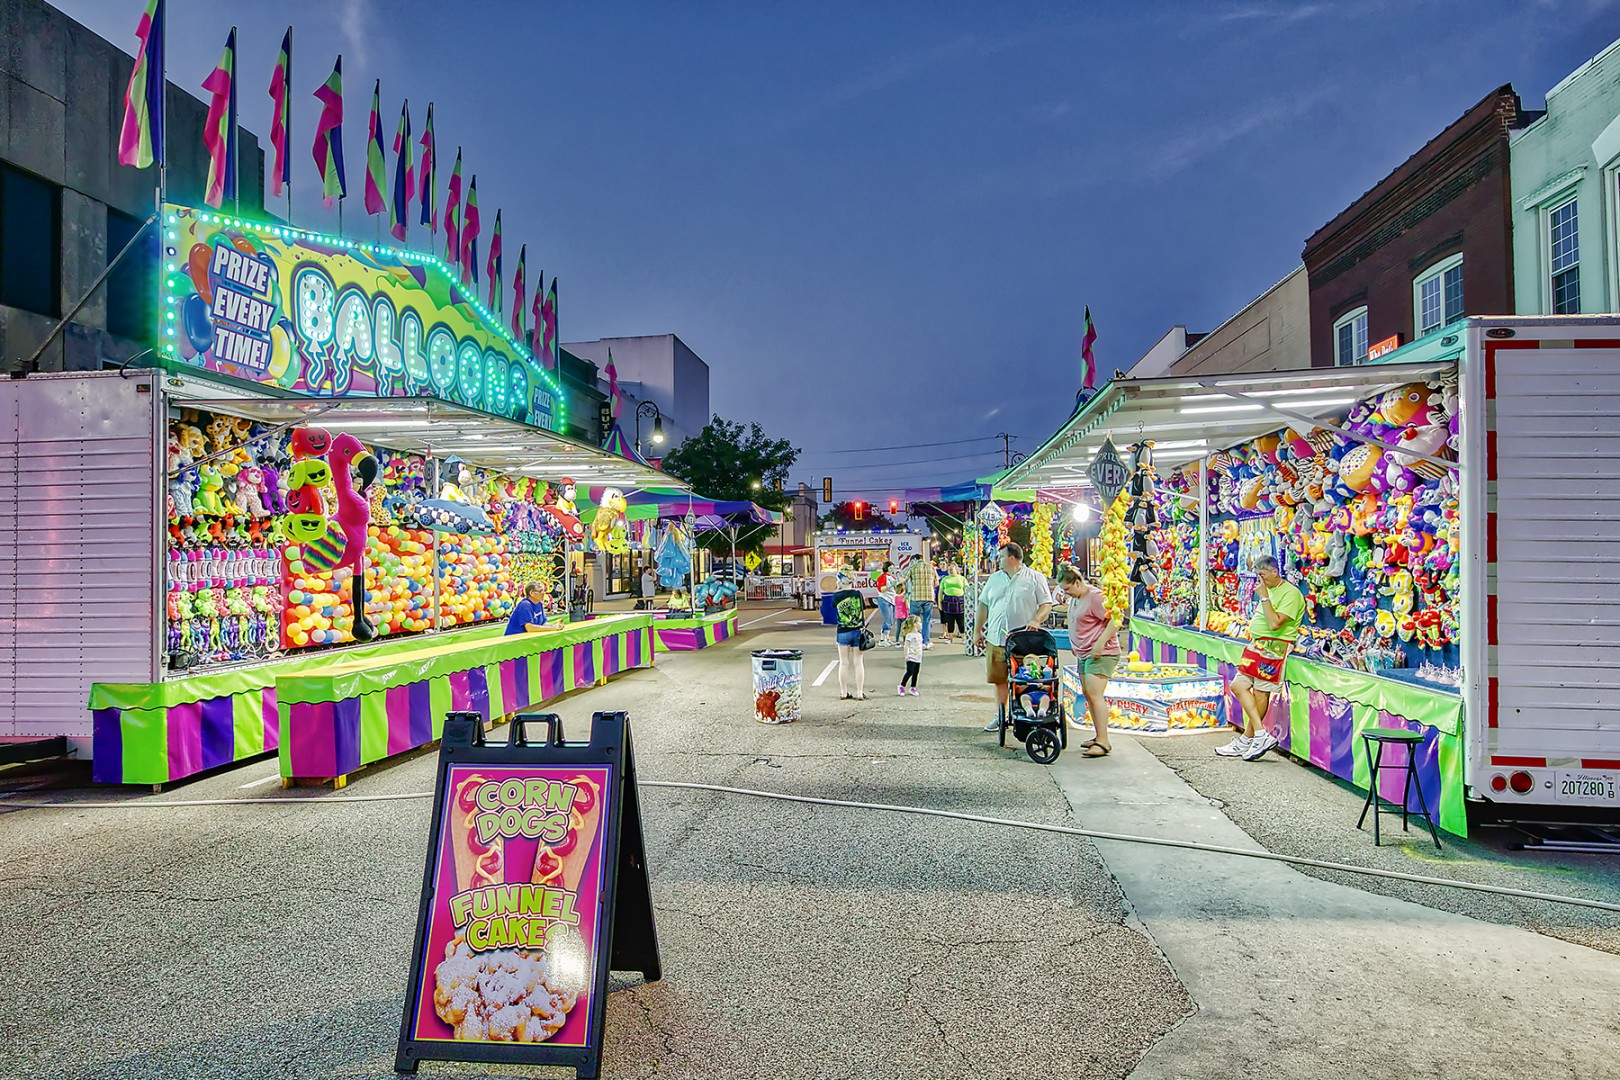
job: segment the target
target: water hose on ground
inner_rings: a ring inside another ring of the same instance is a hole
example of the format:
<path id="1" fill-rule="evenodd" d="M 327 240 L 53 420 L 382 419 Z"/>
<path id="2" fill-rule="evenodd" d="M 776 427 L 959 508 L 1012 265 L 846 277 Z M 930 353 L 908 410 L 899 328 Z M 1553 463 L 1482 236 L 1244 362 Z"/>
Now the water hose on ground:
<path id="1" fill-rule="evenodd" d="M 1346 864 L 1266 851 L 1163 838 L 1125 834 L 1046 823 L 994 817 L 933 808 L 852 801 L 691 782 L 646 780 L 638 781 L 641 788 L 700 791 L 828 807 L 899 813 L 1084 837 L 1093 840 L 1141 844 L 1258 859 L 1294 865 L 1475 892 L 1568 905 L 1620 913 L 1620 904 L 1588 899 Z M 0 809 L 152 809 L 231 805 L 303 805 L 328 806 L 336 804 L 432 799 L 433 791 L 369 795 L 70 802 L 13 801 L 0 797 Z"/>

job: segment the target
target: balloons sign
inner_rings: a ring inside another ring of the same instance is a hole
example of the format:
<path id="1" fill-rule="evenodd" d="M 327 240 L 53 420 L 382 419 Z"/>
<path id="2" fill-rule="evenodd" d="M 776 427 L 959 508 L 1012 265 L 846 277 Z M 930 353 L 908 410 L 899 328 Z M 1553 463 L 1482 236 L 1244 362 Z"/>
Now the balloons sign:
<path id="1" fill-rule="evenodd" d="M 196 290 L 196 294 L 202 298 L 205 308 L 212 303 L 213 295 L 211 282 L 209 276 L 209 267 L 212 256 L 212 249 L 209 244 L 198 242 L 191 247 L 188 259 L 188 271 Z"/>

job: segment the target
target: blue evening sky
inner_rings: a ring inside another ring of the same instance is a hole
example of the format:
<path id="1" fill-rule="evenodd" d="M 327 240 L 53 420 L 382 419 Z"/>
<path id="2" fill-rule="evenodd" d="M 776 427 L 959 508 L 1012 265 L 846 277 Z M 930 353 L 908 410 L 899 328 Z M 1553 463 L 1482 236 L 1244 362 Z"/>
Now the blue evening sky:
<path id="1" fill-rule="evenodd" d="M 315 196 L 313 91 L 344 52 L 350 236 L 372 237 L 358 200 L 372 81 L 380 76 L 388 145 L 405 96 L 418 132 L 432 99 L 445 180 L 458 143 L 468 172 L 477 172 L 486 239 L 497 207 L 504 208 L 508 277 L 521 242 L 529 245 L 529 274 L 560 275 L 562 339 L 676 332 L 711 364 L 713 408 L 729 418 L 758 421 L 806 450 L 795 479 L 833 475 L 840 494 L 882 499 L 906 484 L 956 483 L 1000 464 L 999 431 L 1029 451 L 1067 416 L 1076 387 L 1082 306 L 1092 306 L 1103 375 L 1134 360 L 1174 323 L 1207 331 L 1296 266 L 1304 238 L 1496 86 L 1511 81 L 1529 108 L 1541 108 L 1545 91 L 1620 34 L 1618 0 L 1142 0 L 1102 3 L 597 3 L 170 0 L 170 79 L 196 92 L 236 22 L 242 122 L 267 141 L 270 69 L 286 23 L 295 24 L 295 221 L 309 227 L 334 227 Z M 141 0 L 58 0 L 61 8 L 129 51 Z M 834 451 L 950 441 L 961 445 L 860 453 Z"/>

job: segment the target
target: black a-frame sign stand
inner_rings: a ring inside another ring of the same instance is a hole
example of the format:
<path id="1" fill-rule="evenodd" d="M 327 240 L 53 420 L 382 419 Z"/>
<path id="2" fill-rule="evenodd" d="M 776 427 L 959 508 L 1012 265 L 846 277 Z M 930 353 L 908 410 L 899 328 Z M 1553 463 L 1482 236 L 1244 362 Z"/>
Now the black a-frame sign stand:
<path id="1" fill-rule="evenodd" d="M 425 874 L 395 1067 L 397 1072 L 412 1073 L 423 1059 L 571 1066 L 581 1080 L 593 1080 L 600 1074 L 609 971 L 639 971 L 648 982 L 661 979 L 661 964 L 647 866 L 632 741 L 627 713 L 594 713 L 590 741 L 581 743 L 564 742 L 561 719 L 553 714 L 520 715 L 512 721 L 510 742 L 499 744 L 487 743 L 479 713 L 451 713 L 447 718 L 442 739 Z M 468 766 L 483 767 L 510 778 L 531 770 L 533 780 L 542 781 L 576 767 L 608 767 L 609 789 L 603 793 L 601 872 L 587 1003 L 589 1011 L 584 1045 L 421 1037 L 417 1022 L 435 1009 L 432 1001 L 422 1002 L 425 972 L 444 957 L 427 955 L 434 919 L 444 919 L 449 898 L 439 896 L 440 866 L 450 839 L 445 835 L 447 789 L 453 772 L 465 773 Z M 529 736 L 532 727 L 545 727 L 544 737 L 536 741 Z"/>

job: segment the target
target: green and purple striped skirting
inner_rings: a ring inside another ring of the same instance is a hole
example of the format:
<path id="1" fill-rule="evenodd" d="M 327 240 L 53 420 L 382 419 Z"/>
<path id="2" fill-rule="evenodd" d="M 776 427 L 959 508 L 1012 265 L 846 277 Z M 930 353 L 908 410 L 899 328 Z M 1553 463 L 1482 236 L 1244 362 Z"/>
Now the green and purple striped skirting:
<path id="1" fill-rule="evenodd" d="M 1272 696 L 1265 725 L 1279 740 L 1281 749 L 1366 791 L 1370 782 L 1370 766 L 1361 732 L 1371 726 L 1402 727 L 1423 733 L 1423 741 L 1414 748 L 1419 784 L 1440 828 L 1462 837 L 1467 835 L 1461 705 L 1460 696 L 1292 656 L 1287 663 L 1283 689 Z M 1235 723 L 1243 714 L 1230 686 L 1244 642 L 1133 617 L 1128 650 L 1144 660 L 1193 665 L 1219 674 L 1226 683 L 1226 716 Z M 1387 767 L 1405 750 L 1389 747 L 1380 779 L 1381 795 L 1399 805 L 1405 772 Z M 1416 812 L 1419 802 L 1414 792 L 1408 807 Z"/>
<path id="2" fill-rule="evenodd" d="M 654 624 L 658 647 L 666 651 L 690 651 L 706 648 L 731 637 L 736 633 L 737 612 L 731 611 L 714 615 L 685 619 L 657 619 Z"/>

